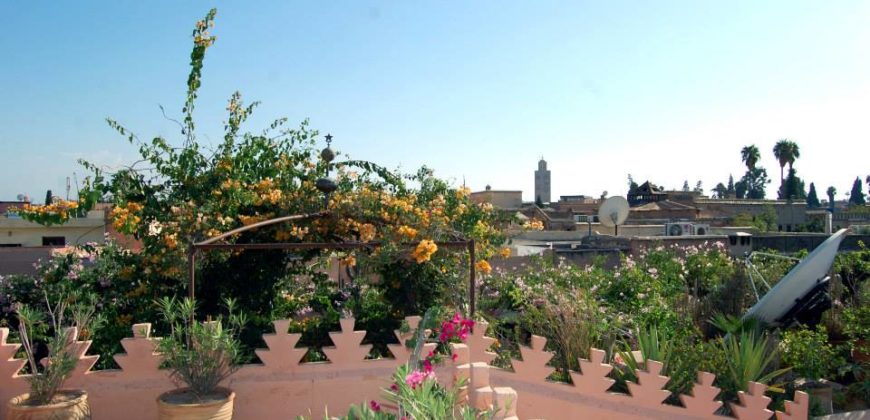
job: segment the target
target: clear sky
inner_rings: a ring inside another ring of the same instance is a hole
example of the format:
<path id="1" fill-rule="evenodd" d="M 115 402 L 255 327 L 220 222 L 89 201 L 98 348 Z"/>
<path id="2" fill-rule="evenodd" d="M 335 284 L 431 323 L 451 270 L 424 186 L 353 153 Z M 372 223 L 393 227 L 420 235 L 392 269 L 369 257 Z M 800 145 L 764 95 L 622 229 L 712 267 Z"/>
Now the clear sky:
<path id="1" fill-rule="evenodd" d="M 820 195 L 833 184 L 843 198 L 855 177 L 870 175 L 870 1 L 509 1 L 462 2 L 356 1 L 218 1 L 217 42 L 208 52 L 197 116 L 203 136 L 219 140 L 228 96 L 235 90 L 263 103 L 247 127 L 258 132 L 275 117 L 310 118 L 312 127 L 334 135 L 336 148 L 355 157 L 410 171 L 424 164 L 460 184 L 464 177 L 471 188 L 522 189 L 527 200 L 533 198 L 533 172 L 541 155 L 553 171 L 553 194 L 625 194 L 627 174 L 671 188 L 702 180 L 707 191 L 730 174 L 741 177 L 740 147 L 755 143 L 774 182 L 767 190 L 770 197 L 778 185 L 779 169 L 771 150 L 777 139 L 788 137 L 800 145 L 802 157 L 794 164 L 799 176 L 817 185 Z M 66 176 L 86 174 L 75 162 L 80 156 L 111 167 L 136 160 L 135 150 L 105 124 L 104 117 L 115 118 L 144 138 L 162 135 L 181 142 L 177 127 L 163 118 L 157 105 L 163 105 L 171 116 L 179 116 L 184 94 L 192 26 L 213 4 L 187 1 L 26 2 L 0 1 L 0 201 L 24 192 L 41 202 L 47 188 L 62 196 Z"/>

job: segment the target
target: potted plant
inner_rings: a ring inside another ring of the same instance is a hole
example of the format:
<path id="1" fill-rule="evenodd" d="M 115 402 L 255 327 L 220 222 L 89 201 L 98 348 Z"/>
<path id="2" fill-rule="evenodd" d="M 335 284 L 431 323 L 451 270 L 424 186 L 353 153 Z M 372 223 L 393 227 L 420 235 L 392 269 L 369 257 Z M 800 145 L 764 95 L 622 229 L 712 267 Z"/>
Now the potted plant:
<path id="1" fill-rule="evenodd" d="M 92 333 L 97 324 L 95 320 L 93 306 L 79 304 L 71 307 L 68 302 L 75 299 L 60 299 L 58 304 L 52 307 L 46 295 L 50 332 L 46 339 L 47 356 L 40 361 L 37 357 L 38 349 L 35 338 L 45 327 L 44 314 L 25 305 L 17 307 L 18 330 L 31 374 L 27 377 L 30 387 L 29 392 L 15 397 L 8 402 L 6 417 L 9 420 L 71 419 L 78 420 L 91 418 L 86 391 L 78 389 L 62 389 L 64 383 L 70 376 L 78 363 L 78 356 L 75 351 L 75 343 L 81 330 Z"/>
<path id="2" fill-rule="evenodd" d="M 190 298 L 179 301 L 173 298 L 163 298 L 156 303 L 170 328 L 170 333 L 159 342 L 158 349 L 171 373 L 171 379 L 183 387 L 162 394 L 158 397 L 159 419 L 232 419 L 234 392 L 219 385 L 237 370 L 241 355 L 241 346 L 236 336 L 245 321 L 244 315 L 235 313 L 235 302 L 231 298 L 225 301 L 228 314 L 226 321 L 219 319 L 203 322 L 194 320 L 196 305 Z"/>
<path id="3" fill-rule="evenodd" d="M 846 362 L 839 358 L 836 350 L 829 342 L 826 328 L 820 325 L 814 330 L 802 327 L 794 330 L 784 331 L 780 345 L 783 363 L 788 364 L 799 378 L 796 382 L 797 387 L 802 389 L 809 393 L 812 400 L 817 401 L 821 406 L 825 413 L 829 414 L 833 412 L 833 392 L 831 382 L 823 379 L 834 372 L 836 368 Z"/>

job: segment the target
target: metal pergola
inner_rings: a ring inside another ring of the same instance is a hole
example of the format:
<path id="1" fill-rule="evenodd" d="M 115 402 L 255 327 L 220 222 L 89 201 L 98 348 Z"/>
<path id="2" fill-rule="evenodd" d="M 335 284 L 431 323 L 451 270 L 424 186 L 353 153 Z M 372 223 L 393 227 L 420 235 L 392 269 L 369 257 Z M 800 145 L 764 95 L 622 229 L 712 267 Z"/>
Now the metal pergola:
<path id="1" fill-rule="evenodd" d="M 237 234 L 275 224 L 286 222 L 294 222 L 323 217 L 330 215 L 328 210 L 319 212 L 286 216 L 270 219 L 234 229 L 203 241 L 193 243 L 188 250 L 188 258 L 189 296 L 192 301 L 195 297 L 195 263 L 198 252 L 213 250 L 308 250 L 313 249 L 334 250 L 357 249 L 374 249 L 382 246 L 383 242 L 361 242 L 357 241 L 335 242 L 261 243 L 228 243 L 224 240 Z M 468 317 L 472 317 L 475 312 L 476 288 L 475 263 L 476 265 L 475 242 L 472 238 L 465 240 L 443 241 L 435 241 L 436 246 L 447 248 L 466 248 L 469 254 L 469 310 Z M 402 243 L 401 245 L 409 248 L 415 245 L 411 243 Z"/>

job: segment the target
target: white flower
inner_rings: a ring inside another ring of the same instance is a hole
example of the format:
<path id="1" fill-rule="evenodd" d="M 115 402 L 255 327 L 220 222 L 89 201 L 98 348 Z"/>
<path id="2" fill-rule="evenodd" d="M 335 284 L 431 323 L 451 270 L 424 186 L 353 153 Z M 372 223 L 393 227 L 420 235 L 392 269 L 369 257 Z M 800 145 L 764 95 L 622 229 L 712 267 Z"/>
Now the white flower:
<path id="1" fill-rule="evenodd" d="M 162 231 L 163 226 L 162 225 L 159 221 L 155 220 L 153 220 L 148 226 L 148 236 L 158 236 Z"/>

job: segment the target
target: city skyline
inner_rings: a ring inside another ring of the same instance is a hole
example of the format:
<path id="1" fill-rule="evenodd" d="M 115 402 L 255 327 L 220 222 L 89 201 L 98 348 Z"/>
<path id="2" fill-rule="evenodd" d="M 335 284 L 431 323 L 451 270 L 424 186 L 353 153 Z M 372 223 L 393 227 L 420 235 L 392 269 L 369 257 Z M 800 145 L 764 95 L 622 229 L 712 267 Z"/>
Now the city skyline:
<path id="1" fill-rule="evenodd" d="M 781 138 L 793 139 L 802 149 L 795 167 L 807 185 L 814 181 L 822 199 L 827 186 L 835 186 L 842 200 L 856 176 L 867 177 L 866 156 L 870 127 L 865 114 L 870 107 L 870 59 L 864 52 L 870 44 L 870 6 L 862 1 L 822 5 L 810 2 L 703 4 L 664 1 L 654 5 L 549 3 L 530 6 L 521 3 L 477 4 L 458 7 L 370 2 L 338 5 L 274 4 L 256 9 L 218 1 L 217 43 L 206 58 L 201 98 L 197 113 L 205 140 L 218 142 L 229 94 L 238 89 L 247 101 L 263 101 L 246 128 L 256 132 L 275 118 L 287 116 L 291 124 L 310 118 L 312 127 L 335 136 L 334 147 L 352 156 L 409 172 L 424 164 L 458 185 L 465 181 L 472 189 L 522 189 L 525 201 L 534 201 L 534 170 L 541 155 L 552 172 L 552 199 L 562 195 L 625 195 L 628 175 L 672 189 L 702 180 L 706 195 L 718 183 L 743 176 L 740 148 L 755 143 L 771 179 L 766 197 L 775 198 L 780 173 L 771 148 Z M 180 145 L 177 127 L 160 113 L 161 104 L 171 118 L 179 116 L 186 74 L 190 24 L 205 13 L 207 6 L 159 2 L 155 5 L 1 5 L 0 20 L 8 35 L 0 39 L 0 53 L 9 60 L 0 70 L 0 79 L 8 83 L 0 100 L 1 175 L 0 200 L 9 200 L 23 192 L 40 202 L 47 188 L 62 196 L 66 177 L 76 172 L 80 182 L 87 173 L 75 163 L 77 157 L 114 167 L 136 160 L 136 150 L 106 125 L 104 118 L 113 117 L 145 139 L 159 134 Z"/>

